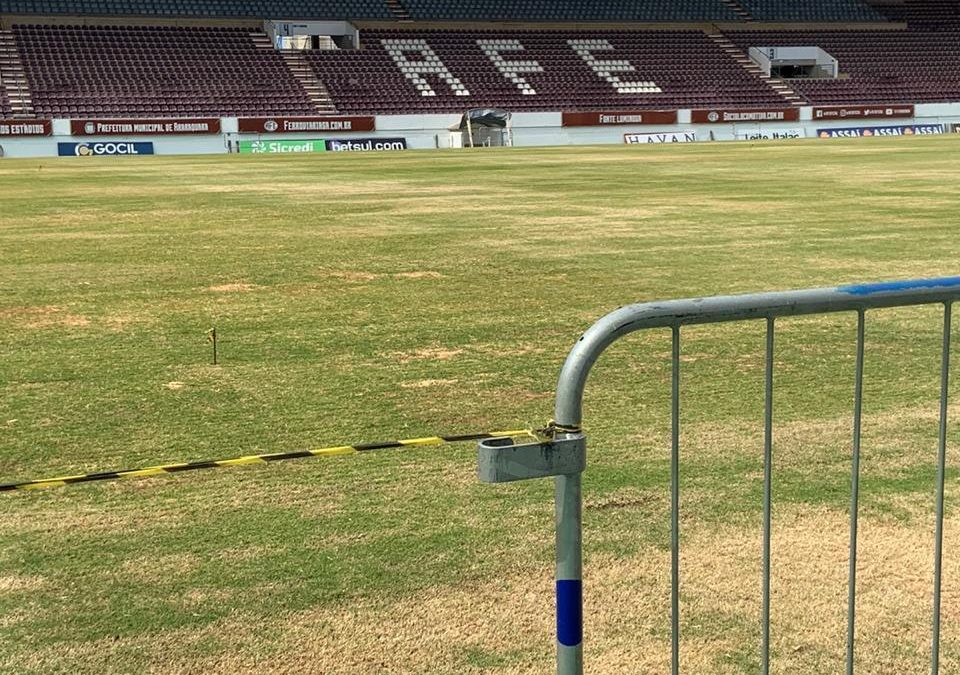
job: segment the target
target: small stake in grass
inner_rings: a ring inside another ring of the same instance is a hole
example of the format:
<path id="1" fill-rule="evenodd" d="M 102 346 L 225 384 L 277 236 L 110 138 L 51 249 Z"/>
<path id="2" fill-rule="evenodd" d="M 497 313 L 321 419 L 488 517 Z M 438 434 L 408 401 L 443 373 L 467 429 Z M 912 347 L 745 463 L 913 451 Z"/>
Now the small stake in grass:
<path id="1" fill-rule="evenodd" d="M 213 357 L 213 365 L 218 365 L 217 344 L 217 332 L 215 326 L 207 332 L 207 336 L 208 342 L 212 343 Z"/>

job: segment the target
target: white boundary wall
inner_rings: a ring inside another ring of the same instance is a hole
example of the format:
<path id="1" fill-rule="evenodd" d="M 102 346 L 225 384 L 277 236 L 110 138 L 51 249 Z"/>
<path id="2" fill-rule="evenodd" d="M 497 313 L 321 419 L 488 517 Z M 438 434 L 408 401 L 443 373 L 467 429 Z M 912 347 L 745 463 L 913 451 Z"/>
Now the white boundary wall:
<path id="1" fill-rule="evenodd" d="M 815 139 L 818 129 L 831 128 L 895 126 L 917 124 L 944 124 L 948 134 L 960 120 L 960 103 L 916 104 L 914 119 L 881 119 L 834 121 L 828 122 L 813 120 L 812 107 L 801 107 L 799 122 L 731 124 L 690 124 L 691 110 L 679 110 L 677 125 L 614 125 L 603 127 L 563 127 L 561 112 L 515 113 L 512 120 L 514 144 L 518 146 L 543 146 L 623 144 L 625 134 L 670 133 L 691 130 L 696 131 L 698 141 L 726 141 L 763 131 L 803 129 L 806 137 Z M 152 142 L 157 155 L 220 154 L 228 152 L 228 143 L 239 140 L 280 139 L 303 140 L 310 138 L 405 138 L 410 149 L 429 149 L 449 146 L 450 127 L 459 124 L 460 114 L 434 114 L 428 115 L 376 116 L 376 132 L 293 134 L 237 134 L 238 118 L 223 118 L 221 134 L 191 136 L 71 137 L 69 120 L 53 120 L 53 135 L 48 137 L 0 138 L 4 157 L 52 157 L 58 154 L 58 142 L 130 141 Z"/>

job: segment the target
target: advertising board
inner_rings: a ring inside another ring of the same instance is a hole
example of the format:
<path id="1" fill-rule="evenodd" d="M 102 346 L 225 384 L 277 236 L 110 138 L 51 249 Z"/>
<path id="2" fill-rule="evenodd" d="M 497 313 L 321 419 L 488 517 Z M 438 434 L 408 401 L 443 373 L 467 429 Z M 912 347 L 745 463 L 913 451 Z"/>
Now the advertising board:
<path id="1" fill-rule="evenodd" d="M 50 136 L 52 130 L 52 122 L 49 120 L 8 120 L 0 119 L 0 137 Z"/>
<path id="2" fill-rule="evenodd" d="M 221 122 L 219 118 L 184 118 L 182 119 L 75 119 L 70 121 L 71 134 L 75 136 L 142 135 L 168 135 L 215 134 L 221 132 Z"/>
<path id="3" fill-rule="evenodd" d="M 870 119 L 899 118 L 913 118 L 915 114 L 915 105 L 897 104 L 895 105 L 848 106 L 821 106 L 813 108 L 813 120 Z"/>
<path id="4" fill-rule="evenodd" d="M 238 129 L 240 133 L 262 133 L 337 132 L 375 131 L 375 118 L 371 116 L 328 116 L 326 117 L 281 117 L 259 118 L 239 118 L 238 123 Z"/>
<path id="5" fill-rule="evenodd" d="M 326 152 L 326 142 L 318 139 L 308 140 L 273 140 L 239 141 L 238 149 L 241 154 L 281 154 Z"/>
<path id="6" fill-rule="evenodd" d="M 696 131 L 690 130 L 682 130 L 674 132 L 644 133 L 634 133 L 624 134 L 624 140 L 626 144 L 668 143 L 675 143 L 694 142 L 698 139 Z"/>
<path id="7" fill-rule="evenodd" d="M 906 125 L 875 127 L 822 128 L 817 130 L 818 138 L 849 138 L 883 136 L 904 136 L 940 134 L 944 133 L 944 127 L 940 124 L 925 124 L 921 125 Z"/>
<path id="8" fill-rule="evenodd" d="M 695 110 L 691 111 L 691 123 L 713 124 L 718 123 L 735 123 L 779 121 L 799 121 L 799 108 L 777 108 L 775 109 L 715 109 Z"/>
<path id="9" fill-rule="evenodd" d="M 752 141 L 765 140 L 784 140 L 805 138 L 806 134 L 804 128 L 763 129 L 750 131 L 738 131 L 735 135 L 738 140 L 748 140 Z"/>
<path id="10" fill-rule="evenodd" d="M 150 142 L 116 141 L 114 142 L 100 142 L 58 143 L 58 156 L 76 156 L 80 157 L 97 156 L 140 155 L 154 155 L 154 144 Z"/>
<path id="11" fill-rule="evenodd" d="M 653 111 L 646 110 L 640 111 L 562 112 L 562 126 L 567 127 L 592 126 L 630 125 L 645 125 L 656 124 L 660 125 L 675 124 L 677 120 L 677 111 Z"/>
<path id="12" fill-rule="evenodd" d="M 355 139 L 326 139 L 326 151 L 337 152 L 391 151 L 407 149 L 406 138 L 357 138 Z"/>

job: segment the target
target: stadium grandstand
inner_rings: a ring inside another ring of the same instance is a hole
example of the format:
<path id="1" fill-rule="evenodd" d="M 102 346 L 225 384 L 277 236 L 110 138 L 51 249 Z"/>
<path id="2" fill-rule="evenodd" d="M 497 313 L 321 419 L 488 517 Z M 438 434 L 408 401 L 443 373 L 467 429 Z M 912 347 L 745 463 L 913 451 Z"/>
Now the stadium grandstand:
<path id="1" fill-rule="evenodd" d="M 144 118 L 459 114 L 470 108 L 500 108 L 513 112 L 642 111 L 960 102 L 960 10 L 953 0 L 600 0 L 596 2 L 480 0 L 468 3 L 439 0 L 0 0 L 0 114 L 7 119 Z M 768 57 L 777 50 L 792 57 L 774 63 Z"/>

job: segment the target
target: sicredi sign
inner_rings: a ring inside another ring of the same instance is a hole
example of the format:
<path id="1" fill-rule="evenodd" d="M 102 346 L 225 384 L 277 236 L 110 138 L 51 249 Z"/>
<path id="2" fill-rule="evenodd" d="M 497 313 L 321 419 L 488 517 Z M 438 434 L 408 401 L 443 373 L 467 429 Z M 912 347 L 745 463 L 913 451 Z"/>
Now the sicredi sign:
<path id="1" fill-rule="evenodd" d="M 909 125 L 874 127 L 821 128 L 817 130 L 817 135 L 821 138 L 850 138 L 884 136 L 903 136 L 941 134 L 945 132 L 942 124 L 927 124 L 925 125 Z"/>
<path id="2" fill-rule="evenodd" d="M 696 131 L 689 130 L 674 132 L 648 133 L 634 133 L 624 134 L 624 140 L 626 144 L 669 143 L 674 143 L 695 142 L 697 139 Z"/>
<path id="3" fill-rule="evenodd" d="M 58 143 L 58 156 L 77 156 L 81 157 L 96 156 L 154 155 L 154 143 L 147 142 L 115 141 L 117 142 L 92 142 L 70 143 Z"/>
<path id="4" fill-rule="evenodd" d="M 326 150 L 326 142 L 322 140 L 312 139 L 310 140 L 284 140 L 262 141 L 240 141 L 238 147 L 240 154 L 289 154 L 323 152 Z"/>

